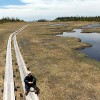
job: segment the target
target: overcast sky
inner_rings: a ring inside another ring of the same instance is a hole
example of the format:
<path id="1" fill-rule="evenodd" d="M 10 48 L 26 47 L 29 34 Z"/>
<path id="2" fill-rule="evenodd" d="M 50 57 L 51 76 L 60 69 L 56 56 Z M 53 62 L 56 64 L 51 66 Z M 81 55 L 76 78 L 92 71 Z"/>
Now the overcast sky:
<path id="1" fill-rule="evenodd" d="M 100 0 L 0 0 L 0 18 L 8 16 L 11 17 L 17 17 L 28 21 L 40 19 L 42 18 L 43 19 L 53 19 L 57 17 L 68 16 L 78 16 L 76 15 L 81 16 L 100 16 Z"/>

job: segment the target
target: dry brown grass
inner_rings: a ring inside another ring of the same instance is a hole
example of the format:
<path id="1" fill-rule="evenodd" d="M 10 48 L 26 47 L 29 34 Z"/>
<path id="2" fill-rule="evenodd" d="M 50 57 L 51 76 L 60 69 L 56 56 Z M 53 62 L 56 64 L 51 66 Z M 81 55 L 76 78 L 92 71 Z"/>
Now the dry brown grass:
<path id="1" fill-rule="evenodd" d="M 93 28 L 83 29 L 83 32 L 86 33 L 94 33 L 92 32 L 100 33 L 100 27 L 96 28 Z"/>
<path id="2" fill-rule="evenodd" d="M 18 40 L 21 51 L 23 55 L 28 68 L 29 68 L 36 77 L 38 79 L 38 83 L 37 83 L 41 91 L 40 98 L 40 100 L 92 100 L 100 100 L 100 87 L 99 89 L 100 82 L 100 78 L 99 80 L 100 74 L 100 63 L 93 60 L 91 60 L 85 57 L 85 55 L 73 49 L 82 48 L 90 45 L 88 44 L 80 42 L 79 41 L 81 40 L 74 38 L 70 38 L 56 37 L 55 34 L 60 34 L 64 31 L 71 31 L 75 28 L 79 28 L 82 26 L 97 23 L 95 22 L 48 22 L 42 23 L 43 22 L 39 23 L 30 23 L 32 24 L 18 35 Z M 5 24 L 0 24 L 0 69 L 1 67 L 0 74 L 0 92 L 3 88 L 3 78 L 5 67 L 5 61 L 6 51 L 7 41 L 10 34 L 21 27 L 28 23 L 7 23 Z M 18 69 L 16 62 L 14 51 L 13 52 L 13 61 L 15 86 L 20 86 L 20 88 L 15 92 L 16 94 L 17 100 L 21 100 L 23 99 L 19 97 L 20 93 L 23 93 L 20 77 Z M 64 24 L 64 26 L 51 26 L 54 24 Z M 2 100 L 2 93 L 0 93 L 0 99 Z"/>
<path id="3" fill-rule="evenodd" d="M 23 88 L 21 83 L 22 83 L 21 79 L 18 65 L 16 59 L 15 51 L 14 51 L 14 46 L 12 45 L 13 50 L 12 48 L 13 61 L 13 68 L 14 74 L 13 72 L 14 76 L 15 90 L 15 94 L 16 100 L 25 100 L 25 97 Z"/>
<path id="4" fill-rule="evenodd" d="M 27 68 L 29 68 L 36 77 L 38 80 L 37 84 L 39 87 L 41 91 L 40 98 L 40 100 L 100 100 L 100 87 L 99 89 L 100 82 L 100 78 L 99 80 L 100 74 L 100 63 L 93 60 L 91 60 L 85 57 L 85 55 L 77 51 L 73 50 L 74 47 L 74 49 L 78 48 L 89 45 L 84 43 L 79 42 L 79 40 L 74 38 L 69 38 L 57 37 L 53 35 L 56 34 L 61 33 L 66 30 L 67 31 L 71 30 L 74 28 L 80 28 L 80 27 L 92 23 L 86 22 L 73 22 L 63 23 L 67 25 L 62 27 L 60 26 L 55 26 L 53 27 L 48 25 L 55 24 L 50 22 L 48 23 L 31 23 L 31 25 L 18 35 L 18 40 L 21 51 L 24 58 L 27 63 Z"/>

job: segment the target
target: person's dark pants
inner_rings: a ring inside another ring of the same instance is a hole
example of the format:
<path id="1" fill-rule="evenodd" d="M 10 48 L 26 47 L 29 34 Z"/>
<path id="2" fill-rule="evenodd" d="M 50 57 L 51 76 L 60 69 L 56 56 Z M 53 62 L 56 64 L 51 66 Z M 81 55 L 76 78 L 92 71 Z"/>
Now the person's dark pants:
<path id="1" fill-rule="evenodd" d="M 33 87 L 35 91 L 35 92 L 37 95 L 40 94 L 40 89 L 35 85 L 29 86 L 26 84 L 25 84 L 26 96 L 29 92 L 31 87 Z"/>
<path id="2" fill-rule="evenodd" d="M 35 86 L 34 85 L 28 86 L 26 83 L 25 85 L 25 89 L 26 91 L 30 91 L 30 88 L 33 87 L 34 89 Z"/>

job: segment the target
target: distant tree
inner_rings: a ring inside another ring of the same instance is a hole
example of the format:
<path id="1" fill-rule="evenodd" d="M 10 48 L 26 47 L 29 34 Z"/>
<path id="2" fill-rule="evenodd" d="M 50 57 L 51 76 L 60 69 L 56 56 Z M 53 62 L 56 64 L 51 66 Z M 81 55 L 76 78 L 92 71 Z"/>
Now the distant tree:
<path id="1" fill-rule="evenodd" d="M 49 20 L 44 19 L 40 19 L 36 22 L 47 22 Z"/>
<path id="2" fill-rule="evenodd" d="M 76 17 L 59 17 L 54 20 L 55 21 L 100 21 L 100 16 L 90 17 L 85 16 L 87 17 L 80 16 L 82 17 L 78 16 Z"/>
<path id="3" fill-rule="evenodd" d="M 23 22 L 23 20 L 18 19 L 20 18 L 15 18 L 3 17 L 4 18 L 0 19 L 0 23 L 13 22 Z"/>

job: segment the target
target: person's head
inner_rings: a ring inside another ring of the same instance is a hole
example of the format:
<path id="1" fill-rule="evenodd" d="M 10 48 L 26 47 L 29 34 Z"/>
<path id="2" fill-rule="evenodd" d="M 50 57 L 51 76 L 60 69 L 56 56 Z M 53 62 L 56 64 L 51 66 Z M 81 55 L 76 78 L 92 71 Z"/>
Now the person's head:
<path id="1" fill-rule="evenodd" d="M 31 73 L 31 71 L 27 71 L 27 75 L 29 76 L 33 75 Z"/>

